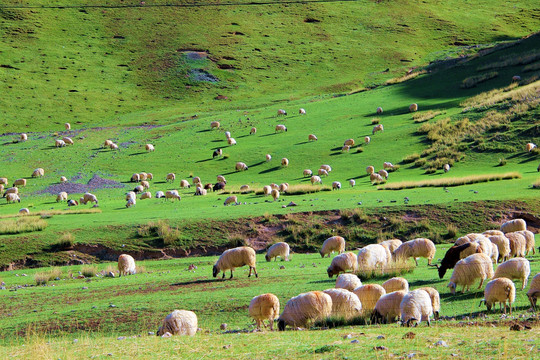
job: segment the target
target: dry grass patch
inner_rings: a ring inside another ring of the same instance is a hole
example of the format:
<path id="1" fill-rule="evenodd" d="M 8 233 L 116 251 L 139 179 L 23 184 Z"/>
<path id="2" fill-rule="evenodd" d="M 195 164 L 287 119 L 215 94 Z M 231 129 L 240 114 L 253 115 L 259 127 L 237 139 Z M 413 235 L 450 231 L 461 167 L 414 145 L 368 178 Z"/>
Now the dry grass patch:
<path id="1" fill-rule="evenodd" d="M 27 232 L 40 231 L 46 228 L 49 224 L 43 219 L 38 216 L 26 216 L 24 217 L 18 217 L 14 219 L 0 221 L 0 235 L 11 234 L 15 234 Z"/>
<path id="2" fill-rule="evenodd" d="M 460 86 L 462 88 L 467 89 L 475 87 L 479 84 L 494 78 L 498 76 L 498 72 L 494 71 L 479 75 L 477 75 L 465 78 L 462 82 Z"/>
<path id="3" fill-rule="evenodd" d="M 385 82 L 385 85 L 390 85 L 399 83 L 416 78 L 418 76 L 426 73 L 426 70 L 420 70 L 422 71 L 414 72 L 410 73 L 400 77 L 390 79 Z"/>
<path id="4" fill-rule="evenodd" d="M 477 71 L 481 71 L 493 69 L 498 69 L 507 67 L 512 66 L 522 65 L 526 65 L 540 60 L 540 50 L 533 50 L 529 52 L 517 57 L 513 55 L 508 55 L 500 57 L 498 61 L 486 64 L 481 66 L 477 68 Z"/>
<path id="5" fill-rule="evenodd" d="M 432 111 L 430 110 L 425 112 L 419 113 L 415 113 L 412 117 L 415 123 L 420 123 L 425 122 L 443 113 L 440 111 Z"/>
<path id="6" fill-rule="evenodd" d="M 332 190 L 330 186 L 323 186 L 307 184 L 296 184 L 294 185 L 290 185 L 285 193 L 285 194 L 292 195 L 298 195 L 315 193 L 321 191 L 330 191 Z M 254 191 L 256 195 L 262 195 L 264 194 L 262 189 Z"/>
<path id="7" fill-rule="evenodd" d="M 397 190 L 424 187 L 432 187 L 455 186 L 485 182 L 502 180 L 519 179 L 522 177 L 520 173 L 516 172 L 508 172 L 510 173 L 496 174 L 475 175 L 457 178 L 445 178 L 432 180 L 414 181 L 406 181 L 388 184 L 384 186 L 379 187 L 378 190 Z"/>
<path id="8" fill-rule="evenodd" d="M 539 179 L 533 183 L 532 186 L 535 189 L 540 189 L 540 179 Z"/>
<path id="9" fill-rule="evenodd" d="M 96 265 L 83 265 L 80 271 L 83 276 L 88 277 L 94 277 L 98 273 L 98 269 Z"/>
<path id="10" fill-rule="evenodd" d="M 515 83 L 503 88 L 497 89 L 479 94 L 466 100 L 459 105 L 465 108 L 463 112 L 469 111 L 478 108 L 493 106 L 493 105 L 507 101 L 515 103 L 534 103 L 538 98 L 538 94 L 540 91 L 540 81 L 536 81 L 527 85 L 520 87 Z"/>
<path id="11" fill-rule="evenodd" d="M 43 272 L 39 272 L 34 275 L 34 279 L 36 283 L 36 285 L 44 285 L 48 283 L 50 281 L 56 280 L 61 278 L 63 274 L 61 269 L 57 267 L 55 267 L 49 271 Z"/>
<path id="12" fill-rule="evenodd" d="M 82 214 L 101 213 L 103 210 L 96 208 L 92 208 L 88 209 L 79 209 L 73 210 L 75 209 L 65 210 L 50 210 L 35 212 L 31 214 L 33 216 L 50 217 L 54 215 L 63 215 Z M 19 217 L 21 215 L 17 214 L 13 214 L 5 215 L 0 216 L 0 219 L 9 218 Z"/>

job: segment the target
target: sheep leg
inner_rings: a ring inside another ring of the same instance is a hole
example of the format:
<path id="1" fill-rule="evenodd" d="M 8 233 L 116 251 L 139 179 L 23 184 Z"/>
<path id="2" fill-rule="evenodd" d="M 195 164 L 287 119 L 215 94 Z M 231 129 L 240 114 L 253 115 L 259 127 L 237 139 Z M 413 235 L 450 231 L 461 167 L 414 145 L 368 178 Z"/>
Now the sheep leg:
<path id="1" fill-rule="evenodd" d="M 269 321 L 270 327 L 270 331 L 274 331 L 273 329 L 273 325 L 274 321 L 273 318 L 270 318 Z"/>
<path id="2" fill-rule="evenodd" d="M 250 265 L 249 270 L 248 278 L 249 277 L 250 277 L 252 272 L 252 268 Z"/>
<path id="3" fill-rule="evenodd" d="M 482 287 L 484 280 L 485 279 L 481 279 L 478 289 L 480 289 Z"/>
<path id="4" fill-rule="evenodd" d="M 253 267 L 253 270 L 255 274 L 255 277 L 258 278 L 258 275 L 255 267 Z"/>
<path id="5" fill-rule="evenodd" d="M 417 267 L 418 265 L 418 263 L 417 258 L 414 258 L 416 265 Z"/>
<path id="6" fill-rule="evenodd" d="M 225 277 L 225 272 L 224 270 L 222 277 L 223 280 Z"/>
<path id="7" fill-rule="evenodd" d="M 229 279 L 232 279 L 233 277 L 233 272 L 231 268 L 230 273 L 231 271 L 231 275 Z"/>

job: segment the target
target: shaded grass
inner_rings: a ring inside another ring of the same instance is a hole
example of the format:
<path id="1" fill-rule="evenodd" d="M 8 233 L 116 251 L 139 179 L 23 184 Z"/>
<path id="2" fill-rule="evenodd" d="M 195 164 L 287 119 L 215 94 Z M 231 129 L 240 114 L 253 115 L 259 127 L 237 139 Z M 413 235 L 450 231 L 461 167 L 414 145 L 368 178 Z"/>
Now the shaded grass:
<path id="1" fill-rule="evenodd" d="M 540 179 L 536 181 L 532 184 L 532 187 L 535 189 L 540 189 Z"/>
<path id="2" fill-rule="evenodd" d="M 511 173 L 476 175 L 457 178 L 445 178 L 432 180 L 414 181 L 404 181 L 395 183 L 387 184 L 385 186 L 377 188 L 380 190 L 396 190 L 413 188 L 426 187 L 460 186 L 461 185 L 479 183 L 483 182 L 504 180 L 517 179 L 521 179 L 521 174 L 517 172 L 509 172 Z"/>
<path id="3" fill-rule="evenodd" d="M 442 114 L 442 112 L 437 110 L 434 111 L 430 110 L 429 111 L 418 113 L 413 114 L 413 119 L 415 123 L 420 123 L 428 121 L 441 114 Z"/>
<path id="4" fill-rule="evenodd" d="M 475 87 L 479 84 L 483 82 L 487 81 L 496 77 L 499 75 L 497 71 L 493 71 L 481 75 L 477 75 L 465 78 L 462 82 L 460 86 L 462 88 L 467 89 Z"/>
<path id="5" fill-rule="evenodd" d="M 48 225 L 47 221 L 37 216 L 26 216 L 24 217 L 19 217 L 15 219 L 11 220 L 6 220 L 0 221 L 0 235 L 11 234 L 15 234 L 27 232 L 41 231 L 45 229 Z"/>

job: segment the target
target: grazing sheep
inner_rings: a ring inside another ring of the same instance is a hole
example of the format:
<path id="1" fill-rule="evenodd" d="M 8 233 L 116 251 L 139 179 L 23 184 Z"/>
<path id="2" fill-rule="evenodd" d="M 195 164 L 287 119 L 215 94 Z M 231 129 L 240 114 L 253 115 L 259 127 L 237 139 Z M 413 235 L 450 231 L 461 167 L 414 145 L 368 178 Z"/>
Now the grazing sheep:
<path id="1" fill-rule="evenodd" d="M 127 207 L 125 208 L 128 208 L 136 205 L 136 200 L 135 198 L 131 198 L 129 199 L 128 199 L 125 206 Z"/>
<path id="2" fill-rule="evenodd" d="M 531 304 L 532 309 L 536 311 L 536 307 L 537 299 L 540 295 L 540 272 L 533 277 L 533 278 L 531 282 L 529 292 L 528 290 L 527 295 Z"/>
<path id="3" fill-rule="evenodd" d="M 110 145 L 110 149 L 113 150 L 118 150 L 119 148 L 117 144 L 113 143 Z"/>
<path id="4" fill-rule="evenodd" d="M 286 158 L 282 158 L 281 161 L 281 166 L 287 167 L 289 164 L 289 160 Z"/>
<path id="5" fill-rule="evenodd" d="M 344 145 L 345 146 L 353 147 L 355 144 L 354 138 L 353 140 L 352 138 L 350 139 L 345 140 Z"/>
<path id="6" fill-rule="evenodd" d="M 512 78 L 512 81 L 520 81 L 521 79 L 522 78 L 518 75 L 514 75 Z"/>
<path id="7" fill-rule="evenodd" d="M 213 158 L 222 156 L 223 153 L 221 148 L 219 148 L 215 150 L 214 151 L 212 156 Z"/>
<path id="8" fill-rule="evenodd" d="M 4 193 L 4 197 L 8 194 L 12 193 L 14 194 L 18 194 L 19 192 L 18 188 L 16 187 L 12 187 L 7 189 L 6 189 Z"/>
<path id="9" fill-rule="evenodd" d="M 527 143 L 526 146 L 526 150 L 527 152 L 531 152 L 533 149 L 537 147 L 534 143 Z"/>
<path id="10" fill-rule="evenodd" d="M 488 282 L 484 291 L 484 299 L 482 299 L 481 303 L 484 302 L 486 306 L 488 311 L 491 311 L 492 306 L 497 303 L 499 303 L 500 308 L 504 307 L 504 314 L 506 314 L 506 304 L 508 301 L 508 306 L 510 310 L 510 314 L 512 314 L 512 304 L 515 301 L 516 291 L 514 283 L 508 278 L 503 277 L 501 278 L 497 278 Z"/>
<path id="11" fill-rule="evenodd" d="M 504 233 L 502 231 L 498 230 L 486 230 L 481 234 L 487 237 L 492 236 L 504 236 Z"/>
<path id="12" fill-rule="evenodd" d="M 464 258 L 474 253 L 478 253 L 478 246 L 474 247 L 475 251 L 464 257 L 463 254 L 468 249 L 474 246 L 470 242 L 459 245 L 455 245 L 448 249 L 444 257 L 441 262 L 440 266 L 436 265 L 439 275 L 440 279 L 442 279 L 448 269 L 452 269 L 460 259 Z"/>
<path id="13" fill-rule="evenodd" d="M 504 261 L 508 259 L 510 254 L 510 242 L 508 238 L 506 236 L 502 235 L 490 235 L 492 236 L 488 236 L 488 238 L 491 242 L 497 246 L 498 252 L 498 257 L 497 262 L 499 262 L 499 260 Z"/>
<path id="14" fill-rule="evenodd" d="M 179 201 L 181 201 L 181 198 L 177 190 L 168 190 L 170 191 L 166 191 L 165 196 L 166 200 L 171 199 L 176 199 Z"/>
<path id="15" fill-rule="evenodd" d="M 491 258 L 494 263 L 498 263 L 499 255 L 498 246 L 492 242 L 491 243 L 492 249 Z"/>
<path id="16" fill-rule="evenodd" d="M 88 193 L 86 193 L 80 198 L 80 202 L 83 204 L 87 204 L 88 202 L 92 202 L 96 204 L 98 204 L 98 200 L 96 196 L 94 194 Z"/>
<path id="17" fill-rule="evenodd" d="M 148 174 L 144 172 L 143 172 L 139 173 L 140 182 L 141 181 L 146 181 L 148 178 Z"/>
<path id="18" fill-rule="evenodd" d="M 249 192 L 250 188 L 249 185 L 242 185 L 240 188 L 240 192 L 245 193 Z"/>
<path id="19" fill-rule="evenodd" d="M 71 128 L 71 127 L 70 123 L 65 123 L 65 128 L 66 130 L 70 130 Z"/>
<path id="20" fill-rule="evenodd" d="M 220 126 L 220 122 L 216 121 L 212 121 L 210 125 L 211 127 L 211 129 L 218 129 Z"/>
<path id="21" fill-rule="evenodd" d="M 198 320 L 196 315 L 194 312 L 186 310 L 175 310 L 168 315 L 163 321 L 162 326 L 159 327 L 156 333 L 157 336 L 161 336 L 167 333 L 174 335 L 183 335 L 192 336 L 196 334 L 198 327 Z"/>
<path id="22" fill-rule="evenodd" d="M 283 109 L 278 109 L 277 114 L 278 116 L 287 115 L 287 112 Z"/>
<path id="23" fill-rule="evenodd" d="M 126 198 L 124 199 L 128 200 L 131 199 L 135 199 L 136 197 L 136 193 L 132 191 L 128 191 L 130 192 L 126 193 Z"/>
<path id="24" fill-rule="evenodd" d="M 7 186 L 8 184 L 8 179 L 4 177 L 0 177 L 0 184 L 3 184 Z"/>
<path id="25" fill-rule="evenodd" d="M 144 181 L 144 180 L 140 182 L 140 185 L 144 187 L 143 188 L 147 190 L 147 188 L 148 190 L 150 186 L 148 181 Z"/>
<path id="26" fill-rule="evenodd" d="M 493 278 L 499 278 L 504 277 L 510 279 L 519 279 L 522 283 L 521 291 L 526 287 L 529 275 L 530 275 L 530 264 L 528 260 L 524 258 L 520 257 L 508 260 L 502 263 L 498 266 L 496 270 Z"/>
<path id="27" fill-rule="evenodd" d="M 196 176 L 197 177 L 193 177 L 192 180 L 193 185 L 196 185 L 201 183 L 201 181 L 200 177 Z"/>
<path id="28" fill-rule="evenodd" d="M 231 274 L 230 279 L 232 279 L 235 268 L 241 267 L 247 265 L 249 266 L 249 273 L 248 277 L 250 277 L 253 270 L 255 277 L 259 277 L 256 270 L 256 257 L 255 250 L 250 247 L 244 246 L 231 249 L 224 251 L 217 261 L 213 267 L 213 277 L 215 278 L 220 272 L 224 272 L 222 278 L 225 278 L 225 271 L 230 270 Z"/>
<path id="29" fill-rule="evenodd" d="M 214 191 L 225 190 L 225 186 L 227 185 L 223 182 L 219 182 L 215 184 L 214 183 L 213 190 Z"/>
<path id="30" fill-rule="evenodd" d="M 413 290 L 405 295 L 400 305 L 402 323 L 409 328 L 414 321 L 415 326 L 422 321 L 426 321 L 429 327 L 430 325 L 430 318 L 433 314 L 433 310 L 429 294 L 423 290 Z"/>
<path id="31" fill-rule="evenodd" d="M 420 257 L 427 258 L 428 260 L 428 266 L 430 265 L 435 255 L 436 249 L 434 244 L 431 240 L 424 238 L 419 238 L 411 240 L 405 242 L 401 245 L 394 251 L 393 255 L 396 260 L 407 260 L 408 258 L 413 257 L 417 267 L 419 262 L 416 260 Z"/>
<path id="32" fill-rule="evenodd" d="M 340 318 L 349 319 L 354 318 L 360 316 L 362 309 L 362 305 L 357 295 L 351 291 L 344 289 L 333 288 L 322 291 L 331 297 L 332 303 L 332 309 L 331 316 Z"/>
<path id="33" fill-rule="evenodd" d="M 435 320 L 438 320 L 440 315 L 440 295 L 438 291 L 432 287 L 422 287 L 416 290 L 423 290 L 427 292 L 430 297 L 431 300 L 434 317 Z"/>
<path id="34" fill-rule="evenodd" d="M 471 285 L 479 278 L 481 280 L 478 288 L 481 288 L 484 280 L 492 278 L 494 274 L 492 261 L 486 254 L 478 253 L 468 256 L 468 257 L 457 262 L 455 266 L 448 286 L 452 294 L 455 294 L 456 288 L 459 284 L 463 286 L 462 291 L 469 290 Z"/>
<path id="35" fill-rule="evenodd" d="M 174 182 L 176 177 L 177 176 L 173 173 L 168 173 L 166 176 L 166 182 Z M 137 177 L 135 179 L 139 178 L 137 173 L 132 176 L 132 181 L 134 181 L 134 176 L 137 175 Z M 138 179 L 137 181 L 139 181 Z"/>
<path id="36" fill-rule="evenodd" d="M 281 183 L 279 187 L 279 191 L 283 193 L 287 192 L 289 188 L 289 184 L 287 183 Z"/>
<path id="37" fill-rule="evenodd" d="M 381 296 L 377 301 L 374 307 L 373 312 L 371 316 L 371 322 L 374 324 L 381 323 L 389 323 L 394 322 L 396 318 L 400 319 L 401 312 L 400 305 L 407 291 L 400 291 L 398 290 Z"/>
<path id="38" fill-rule="evenodd" d="M 23 133 L 20 135 L 20 141 L 22 142 L 27 141 L 28 137 L 27 138 L 27 134 Z"/>
<path id="39" fill-rule="evenodd" d="M 228 131 L 226 131 L 225 134 L 227 140 L 231 138 L 231 133 Z"/>
<path id="40" fill-rule="evenodd" d="M 267 185 L 263 187 L 263 194 L 266 196 L 270 195 L 272 190 L 273 189 L 269 186 Z"/>
<path id="41" fill-rule="evenodd" d="M 382 114 L 383 112 L 383 111 L 382 107 L 377 107 L 376 112 L 378 114 Z"/>
<path id="42" fill-rule="evenodd" d="M 67 203 L 68 207 L 74 206 L 78 206 L 80 204 L 75 200 L 71 199 L 67 201 Z"/>
<path id="43" fill-rule="evenodd" d="M 203 196 L 207 195 L 207 190 L 202 187 L 198 186 L 196 187 L 196 191 L 194 195 L 197 196 Z"/>
<path id="44" fill-rule="evenodd" d="M 371 273 L 377 269 L 381 269 L 388 264 L 390 258 L 390 254 L 387 248 L 379 244 L 370 244 L 360 249 L 357 258 L 358 265 L 358 269 L 359 273 Z"/>
<path id="45" fill-rule="evenodd" d="M 282 124 L 278 124 L 279 125 L 276 125 L 275 130 L 276 134 L 278 132 L 287 132 L 287 130 L 286 126 Z"/>
<path id="46" fill-rule="evenodd" d="M 255 320 L 257 325 L 257 329 L 261 330 L 260 329 L 261 323 L 266 329 L 266 325 L 264 324 L 264 320 L 268 320 L 270 325 L 270 330 L 273 331 L 274 319 L 279 316 L 280 304 L 278 297 L 271 293 L 261 294 L 263 295 L 255 296 L 250 302 L 248 311 L 250 316 Z"/>
<path id="47" fill-rule="evenodd" d="M 305 177 L 312 176 L 312 170 L 308 169 L 304 169 L 303 172 L 303 176 Z"/>
<path id="48" fill-rule="evenodd" d="M 188 180 L 182 179 L 180 182 L 180 188 L 189 188 L 192 186 L 190 185 Z"/>
<path id="49" fill-rule="evenodd" d="M 329 238 L 328 238 L 324 241 L 321 249 L 319 252 L 322 258 L 324 258 L 327 254 L 330 258 L 330 254 L 334 252 L 338 252 L 340 254 L 344 252 L 345 250 L 345 240 L 343 237 L 339 236 L 333 236 Z"/>
<path id="50" fill-rule="evenodd" d="M 535 234 L 530 231 L 526 230 L 521 230 L 523 231 L 518 231 L 516 232 L 524 236 L 526 240 L 526 254 L 524 255 L 528 255 L 531 250 L 534 255 L 535 253 L 535 239 L 534 235 Z"/>
<path id="51" fill-rule="evenodd" d="M 295 328 L 298 327 L 306 327 L 319 320 L 323 320 L 329 317 L 332 312 L 332 298 L 327 294 L 321 291 L 310 291 L 312 292 L 303 293 L 288 300 L 283 311 L 278 320 L 278 330 L 283 331 L 287 325 Z"/>
<path id="52" fill-rule="evenodd" d="M 350 151 L 350 147 L 349 145 L 345 145 L 343 146 L 341 151 L 344 152 L 348 152 Z"/>
<path id="53" fill-rule="evenodd" d="M 381 242 L 380 245 L 384 246 L 385 247 L 392 253 L 402 244 L 402 241 L 398 239 L 389 239 L 391 240 L 386 240 Z"/>
<path id="54" fill-rule="evenodd" d="M 305 115 L 306 114 L 306 110 L 304 108 L 300 108 L 299 110 L 299 114 L 301 115 Z"/>
<path id="55" fill-rule="evenodd" d="M 373 127 L 372 131 L 372 135 L 376 134 L 375 133 L 380 131 L 383 132 L 384 130 L 383 124 L 377 124 L 377 125 Z"/>
<path id="56" fill-rule="evenodd" d="M 43 177 L 44 175 L 44 169 L 42 168 L 38 168 L 34 170 L 31 176 L 32 177 Z"/>
<path id="57" fill-rule="evenodd" d="M 19 215 L 29 215 L 30 213 L 29 209 L 27 208 L 23 208 L 19 210 Z"/>
<path id="58" fill-rule="evenodd" d="M 356 184 L 354 179 L 351 179 L 348 181 L 351 187 L 354 187 L 355 185 Z"/>
<path id="59" fill-rule="evenodd" d="M 136 268 L 135 261 L 133 257 L 127 254 L 121 254 L 118 259 L 118 264 L 119 276 L 126 275 L 131 275 L 136 274 Z"/>
<path id="60" fill-rule="evenodd" d="M 332 169 L 330 165 L 324 164 L 320 166 L 320 169 L 324 169 L 325 170 L 329 173 L 333 170 Z"/>
<path id="61" fill-rule="evenodd" d="M 163 191 L 157 191 L 155 195 L 156 198 L 161 198 L 165 197 L 165 195 Z"/>
<path id="62" fill-rule="evenodd" d="M 134 173 L 131 177 L 130 181 L 133 182 L 138 182 L 142 181 L 140 179 L 140 175 L 138 173 Z M 169 179 L 169 175 L 167 175 L 167 182 Z M 173 174 L 172 174 L 173 176 L 175 175 Z"/>
<path id="63" fill-rule="evenodd" d="M 394 167 L 394 165 L 390 162 L 384 162 L 383 165 L 383 169 L 388 169 L 392 170 Z"/>
<path id="64" fill-rule="evenodd" d="M 362 310 L 364 314 L 371 313 L 380 297 L 386 294 L 385 290 L 381 285 L 377 284 L 366 284 L 368 285 L 363 285 L 354 289 L 353 291 L 358 297 L 362 305 Z"/>
<path id="65" fill-rule="evenodd" d="M 289 261 L 290 248 L 288 244 L 285 242 L 279 242 L 274 244 L 268 249 L 268 250 L 265 256 L 266 262 L 270 262 L 273 257 L 275 262 L 276 261 L 278 256 L 279 257 L 280 257 L 282 261 Z"/>
<path id="66" fill-rule="evenodd" d="M 443 171 L 446 173 L 450 171 L 450 165 L 448 164 L 444 164 L 443 167 Z"/>
<path id="67" fill-rule="evenodd" d="M 517 231 L 527 230 L 527 228 L 525 220 L 521 219 L 515 219 L 506 222 L 502 224 L 500 230 L 504 233 L 516 232 Z"/>
<path id="68" fill-rule="evenodd" d="M 408 292 L 409 290 L 409 286 L 408 282 L 405 278 L 401 277 L 394 277 L 382 283 L 382 287 L 385 289 L 386 293 L 390 293 L 396 291 L 403 291 Z"/>
<path id="69" fill-rule="evenodd" d="M 59 139 L 58 139 L 56 140 L 55 141 L 55 147 L 65 147 L 66 145 L 64 141 Z"/>
<path id="70" fill-rule="evenodd" d="M 374 167 L 373 166 L 370 166 L 366 167 L 366 173 L 369 175 L 373 174 L 375 171 Z"/>
<path id="71" fill-rule="evenodd" d="M 333 259 L 330 266 L 327 269 L 328 276 L 331 278 L 335 275 L 339 275 L 340 273 L 350 271 L 356 273 L 358 267 L 357 256 L 352 252 L 348 252 L 336 256 Z"/>
<path id="72" fill-rule="evenodd" d="M 14 181 L 13 187 L 17 187 L 21 186 L 25 187 L 27 182 L 27 180 L 23 178 L 19 179 L 18 179 Z"/>
<path id="73" fill-rule="evenodd" d="M 327 170 L 321 168 L 321 169 L 318 170 L 318 175 L 321 176 L 327 176 L 329 175 Z"/>
<path id="74" fill-rule="evenodd" d="M 227 142 L 228 140 L 228 145 L 232 146 L 237 144 L 236 140 L 235 139 L 231 137 L 231 138 L 228 139 Z"/>
<path id="75" fill-rule="evenodd" d="M 16 202 L 20 203 L 21 201 L 19 196 L 17 195 L 19 194 L 11 193 L 6 194 L 8 195 L 4 194 L 6 198 L 7 203 L 12 203 Z"/>
<path id="76" fill-rule="evenodd" d="M 370 180 L 372 184 L 379 183 L 385 182 L 382 176 L 380 174 L 376 173 L 372 173 L 370 176 Z"/>
<path id="77" fill-rule="evenodd" d="M 518 232 L 505 233 L 505 236 L 508 238 L 510 246 L 510 256 L 516 257 L 525 257 L 527 245 L 527 240 L 524 235 Z"/>
<path id="78" fill-rule="evenodd" d="M 310 180 L 312 185 L 317 184 L 315 183 L 322 184 L 322 181 L 320 177 L 318 176 L 311 176 L 311 179 Z"/>
<path id="79" fill-rule="evenodd" d="M 68 145 L 74 145 L 74 144 L 73 140 L 69 137 L 63 137 L 62 139 L 65 143 L 66 145 L 70 144 Z"/>
<path id="80" fill-rule="evenodd" d="M 64 201 L 68 201 L 67 200 L 68 195 L 67 192 L 59 192 L 56 198 L 56 202 Z"/>
<path id="81" fill-rule="evenodd" d="M 389 173 L 385 170 L 382 169 L 378 171 L 378 173 L 382 178 L 387 179 L 388 179 L 389 174 L 387 174 Z"/>
<path id="82" fill-rule="evenodd" d="M 273 157 L 269 154 L 265 154 L 267 155 L 265 157 L 267 162 L 270 162 L 272 158 Z"/>
<path id="83" fill-rule="evenodd" d="M 308 141 L 316 141 L 318 140 L 317 136 L 313 134 L 309 134 L 308 137 Z"/>
<path id="84" fill-rule="evenodd" d="M 271 191 L 271 195 L 274 201 L 277 201 L 275 200 L 279 199 L 280 193 L 278 189 L 274 189 Z"/>
<path id="85" fill-rule="evenodd" d="M 0 196 L 4 191 L 4 185 L 2 184 L 0 184 Z"/>
<path id="86" fill-rule="evenodd" d="M 140 193 L 144 191 L 144 187 L 141 185 L 137 185 L 133 190 L 134 193 Z"/>
<path id="87" fill-rule="evenodd" d="M 332 184 L 332 190 L 337 190 L 341 189 L 341 183 L 337 181 L 334 181 Z"/>
<path id="88" fill-rule="evenodd" d="M 151 144 L 146 144 L 145 147 L 146 151 L 149 152 L 153 152 L 155 149 L 153 145 Z"/>
<path id="89" fill-rule="evenodd" d="M 224 204 L 226 206 L 232 204 L 237 204 L 238 201 L 236 196 L 230 196 L 226 198 Z"/>
<path id="90" fill-rule="evenodd" d="M 362 284 L 360 280 L 357 275 L 348 273 L 344 273 L 342 274 L 341 274 L 337 277 L 336 282 L 335 288 L 341 288 L 346 289 L 350 291 L 352 291 L 358 287 L 362 286 Z"/>
<path id="91" fill-rule="evenodd" d="M 255 127 L 252 127 L 250 131 L 250 135 L 252 135 L 256 134 L 257 130 Z"/>
<path id="92" fill-rule="evenodd" d="M 416 112 L 418 109 L 418 105 L 415 103 L 411 104 L 409 107 L 409 111 L 412 112 Z"/>
<path id="93" fill-rule="evenodd" d="M 371 138 L 369 136 L 365 136 L 364 139 L 364 143 L 367 144 L 365 145 L 370 144 Z"/>
<path id="94" fill-rule="evenodd" d="M 248 170 L 248 166 L 245 163 L 241 162 L 237 162 L 235 167 L 236 169 L 236 171 L 244 171 Z"/>
<path id="95" fill-rule="evenodd" d="M 151 192 L 145 192 L 143 193 L 142 193 L 140 198 L 141 200 L 146 199 L 151 199 L 152 197 L 152 196 Z"/>
<path id="96" fill-rule="evenodd" d="M 111 147 L 109 146 L 113 144 L 114 143 L 110 140 L 109 139 L 105 140 L 105 141 L 102 147 L 104 148 L 109 147 Z"/>
<path id="97" fill-rule="evenodd" d="M 213 186 L 213 184 L 211 183 L 207 183 L 204 185 L 204 189 L 208 191 L 212 190 Z"/>

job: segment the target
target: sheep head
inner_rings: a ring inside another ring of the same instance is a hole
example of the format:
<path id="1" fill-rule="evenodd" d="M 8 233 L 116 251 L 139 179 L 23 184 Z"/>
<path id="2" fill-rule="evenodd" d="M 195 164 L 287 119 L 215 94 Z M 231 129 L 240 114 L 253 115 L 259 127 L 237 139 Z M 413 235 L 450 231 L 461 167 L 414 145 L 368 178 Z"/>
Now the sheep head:
<path id="1" fill-rule="evenodd" d="M 449 287 L 450 291 L 454 296 L 455 294 L 456 288 L 456 284 L 453 282 L 451 282 L 446 286 Z"/>
<path id="2" fill-rule="evenodd" d="M 217 277 L 217 276 L 219 273 L 220 272 L 217 266 L 215 264 L 213 267 L 213 276 L 214 278 Z"/>
<path id="3" fill-rule="evenodd" d="M 286 324 L 284 320 L 280 319 L 278 319 L 278 329 L 279 331 L 283 331 L 285 330 Z"/>

